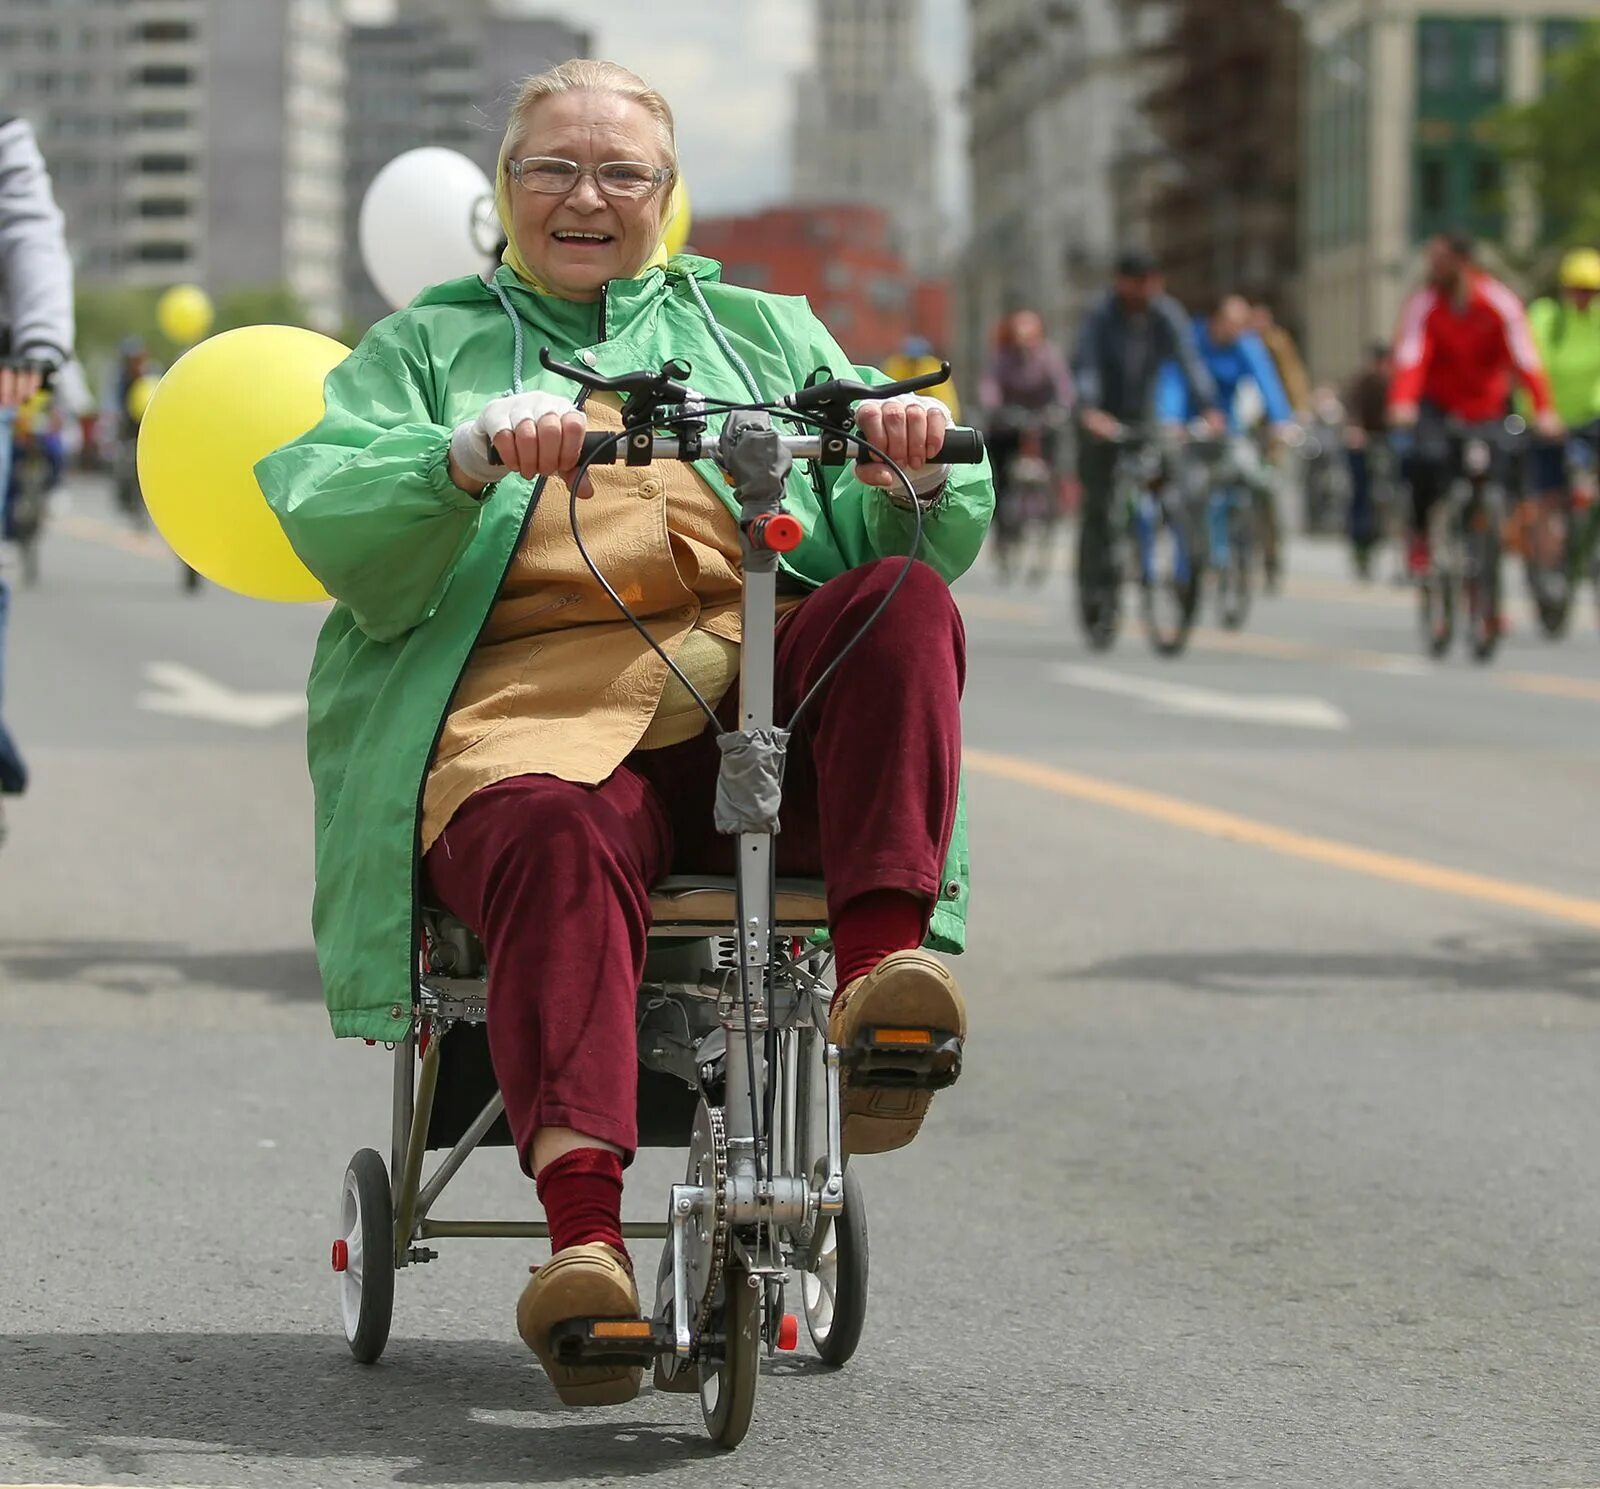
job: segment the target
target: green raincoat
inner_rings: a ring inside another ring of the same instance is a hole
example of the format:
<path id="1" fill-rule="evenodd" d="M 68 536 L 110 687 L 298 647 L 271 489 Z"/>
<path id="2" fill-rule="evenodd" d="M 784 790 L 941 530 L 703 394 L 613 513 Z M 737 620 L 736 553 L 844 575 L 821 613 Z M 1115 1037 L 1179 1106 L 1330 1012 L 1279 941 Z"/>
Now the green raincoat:
<path id="1" fill-rule="evenodd" d="M 325 414 L 316 428 L 257 463 L 257 479 L 299 556 L 337 601 L 322 631 L 309 678 L 308 754 L 315 795 L 316 873 L 312 928 L 335 1034 L 393 1041 L 405 1033 L 417 968 L 420 805 L 426 772 L 455 688 L 523 534 L 536 484 L 509 474 L 481 500 L 458 489 L 448 477 L 448 443 L 452 428 L 513 387 L 514 326 L 491 287 L 473 277 L 429 288 L 406 309 L 377 324 L 325 382 Z M 539 366 L 538 348 L 606 375 L 659 366 L 670 355 L 692 363 L 691 385 L 712 399 L 781 398 L 821 368 L 874 383 L 882 375 L 854 366 L 803 301 L 722 285 L 714 262 L 682 255 L 634 280 L 612 282 L 599 303 L 577 304 L 534 293 L 503 267 L 495 277 L 521 321 L 526 349 L 523 385 L 577 398 L 580 389 Z M 844 469 L 834 480 L 831 530 L 803 468 L 795 468 L 785 500 L 808 536 L 783 565 L 792 577 L 813 588 L 859 563 L 908 551 L 915 519 Z M 979 551 L 994 501 L 988 466 L 952 468 L 947 498 L 927 520 L 922 557 L 949 581 L 965 571 Z M 968 867 L 964 810 L 958 820 L 929 942 L 956 952 L 963 946 Z M 698 467 L 713 491 L 730 493 L 709 460 Z"/>

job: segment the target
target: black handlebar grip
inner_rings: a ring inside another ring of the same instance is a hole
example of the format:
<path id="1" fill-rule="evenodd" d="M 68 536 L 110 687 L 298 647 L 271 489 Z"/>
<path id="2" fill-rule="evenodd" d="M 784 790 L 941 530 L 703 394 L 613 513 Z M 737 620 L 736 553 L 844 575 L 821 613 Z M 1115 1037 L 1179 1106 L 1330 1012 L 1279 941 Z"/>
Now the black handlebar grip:
<path id="1" fill-rule="evenodd" d="M 601 464 L 615 464 L 621 458 L 624 447 L 624 441 L 613 433 L 602 431 L 590 431 L 583 437 L 582 458 L 585 462 L 592 461 Z"/>
<path id="2" fill-rule="evenodd" d="M 977 464 L 983 460 L 985 453 L 984 439 L 980 431 L 963 428 L 951 428 L 946 431 L 943 443 L 936 459 L 940 462 L 948 464 Z"/>

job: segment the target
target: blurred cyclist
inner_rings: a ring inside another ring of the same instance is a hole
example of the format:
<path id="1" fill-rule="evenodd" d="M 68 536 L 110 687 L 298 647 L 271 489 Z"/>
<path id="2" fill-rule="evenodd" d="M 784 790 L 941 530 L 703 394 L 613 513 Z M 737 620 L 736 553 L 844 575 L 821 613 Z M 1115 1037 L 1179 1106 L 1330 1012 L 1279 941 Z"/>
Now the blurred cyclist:
<path id="1" fill-rule="evenodd" d="M 1194 403 L 1219 434 L 1225 426 L 1213 381 L 1198 354 L 1189 315 L 1166 291 L 1155 262 L 1143 252 L 1126 252 L 1118 258 L 1112 286 L 1091 304 L 1084 318 L 1071 361 L 1081 430 L 1079 469 L 1083 498 L 1077 569 L 1080 615 L 1086 630 L 1096 629 L 1103 606 L 1116 603 L 1119 581 L 1110 560 L 1111 512 L 1120 438 L 1127 425 L 1145 425 L 1152 419 L 1155 388 L 1163 365 L 1174 361 Z"/>
<path id="2" fill-rule="evenodd" d="M 1260 519 L 1268 588 L 1275 588 L 1280 570 L 1280 532 L 1274 479 L 1252 437 L 1242 428 L 1238 398 L 1243 387 L 1254 385 L 1275 434 L 1292 424 L 1293 412 L 1269 351 L 1251 327 L 1252 310 L 1243 296 L 1225 295 L 1209 318 L 1196 318 L 1193 329 L 1199 356 L 1211 379 L 1230 435 L 1228 458 L 1230 477 L 1248 490 Z M 1156 394 L 1157 415 L 1165 423 L 1185 426 L 1204 413 L 1206 406 L 1196 397 L 1175 361 L 1163 366 Z"/>
<path id="3" fill-rule="evenodd" d="M 50 374 L 66 360 L 73 342 L 72 268 L 64 237 L 62 217 L 31 127 L 22 120 L 0 114 L 0 492 L 8 488 L 15 411 L 38 393 Z M 0 720 L 0 795 L 19 794 L 26 788 L 27 772 L 13 739 Z M 4 638 L 9 589 L 0 577 L 0 682 L 3 686 Z"/>
<path id="4" fill-rule="evenodd" d="M 1309 375 L 1292 333 L 1276 319 L 1274 311 L 1266 301 L 1260 300 L 1250 307 L 1250 327 L 1270 355 L 1289 404 L 1297 416 L 1305 416 L 1313 409 L 1313 390 Z"/>
<path id="5" fill-rule="evenodd" d="M 1032 310 L 1022 309 L 1005 316 L 997 329 L 994 352 L 980 379 L 979 399 L 995 484 L 996 555 L 1004 574 L 1019 535 L 1022 515 L 1018 509 L 1012 473 L 1025 437 L 1037 445 L 1038 456 L 1055 470 L 1059 428 L 1072 403 L 1072 380 L 1064 360 L 1046 338 L 1042 318 Z"/>
<path id="6" fill-rule="evenodd" d="M 1476 265 L 1474 240 L 1463 231 L 1436 234 L 1427 244 L 1427 283 L 1410 297 L 1401 313 L 1394 354 L 1395 372 L 1388 397 L 1390 426 L 1416 434 L 1402 467 L 1411 487 L 1411 528 L 1407 566 L 1414 577 L 1426 574 L 1431 562 L 1428 533 L 1429 514 L 1451 478 L 1447 420 L 1483 424 L 1506 416 L 1514 382 L 1526 387 L 1535 409 L 1535 427 L 1546 439 L 1561 439 L 1563 426 L 1552 404 L 1550 388 L 1521 302 L 1511 289 Z"/>
<path id="7" fill-rule="evenodd" d="M 1380 515 L 1374 489 L 1377 473 L 1373 463 L 1384 458 L 1382 441 L 1387 429 L 1387 408 L 1392 369 L 1389 345 L 1380 341 L 1370 346 L 1366 365 L 1350 380 L 1343 399 L 1347 415 L 1345 439 L 1351 485 L 1348 532 L 1358 571 L 1364 578 L 1370 571 L 1371 552 L 1382 536 Z"/>

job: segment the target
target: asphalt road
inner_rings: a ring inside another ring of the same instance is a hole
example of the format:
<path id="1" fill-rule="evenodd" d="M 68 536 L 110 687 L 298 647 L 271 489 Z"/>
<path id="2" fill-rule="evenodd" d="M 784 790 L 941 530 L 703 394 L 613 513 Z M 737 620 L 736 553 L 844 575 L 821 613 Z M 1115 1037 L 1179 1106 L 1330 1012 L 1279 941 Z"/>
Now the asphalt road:
<path id="1" fill-rule="evenodd" d="M 1262 604 L 1241 636 L 1207 630 L 1181 661 L 1158 662 L 1134 630 L 1108 658 L 1088 655 L 1066 622 L 1066 584 L 1002 592 L 982 570 L 961 586 L 971 645 L 967 721 L 976 873 L 974 945 L 959 969 L 974 1014 L 967 1073 L 908 1152 L 861 1162 L 872 1218 L 873 1294 L 862 1352 L 839 1374 L 792 1355 L 766 1371 L 751 1438 L 730 1458 L 707 1447 L 693 1399 L 644 1393 L 628 1408 L 564 1411 L 514 1334 L 511 1308 L 531 1257 L 509 1243 L 461 1242 L 399 1283 L 394 1340 L 377 1369 L 348 1360 L 326 1262 L 337 1184 L 353 1149 L 387 1143 L 388 1065 L 383 1053 L 327 1036 L 307 930 L 311 824 L 296 702 L 320 613 L 180 592 L 172 559 L 108 523 L 96 492 L 82 489 L 48 541 L 42 586 L 17 600 L 6 708 L 37 773 L 0 860 L 0 1481 L 182 1485 L 814 1484 L 1587 1486 L 1600 1484 L 1600 892 L 1593 873 L 1600 830 L 1600 639 L 1590 607 L 1564 645 L 1542 643 L 1522 619 L 1494 665 L 1421 664 L 1406 595 L 1347 581 L 1337 551 L 1298 546 L 1287 594 Z M 532 1216 L 532 1192 L 498 1152 L 463 1174 L 463 1197 Z M 648 1154 L 630 1177 L 630 1210 L 656 1217 L 676 1160 Z"/>

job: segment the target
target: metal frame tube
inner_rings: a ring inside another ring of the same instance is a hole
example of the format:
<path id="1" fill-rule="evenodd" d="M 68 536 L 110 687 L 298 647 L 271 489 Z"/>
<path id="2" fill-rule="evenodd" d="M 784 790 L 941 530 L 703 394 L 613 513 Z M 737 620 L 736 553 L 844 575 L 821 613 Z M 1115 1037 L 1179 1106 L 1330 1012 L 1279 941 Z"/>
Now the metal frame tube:
<path id="1" fill-rule="evenodd" d="M 416 1213 L 418 1219 L 425 1219 L 434 1203 L 452 1178 L 483 1139 L 504 1110 L 504 1098 L 498 1088 L 494 1095 L 423 1186 L 417 1196 Z"/>
<path id="2" fill-rule="evenodd" d="M 402 1175 L 397 1184 L 395 1250 L 397 1267 L 406 1266 L 417 1218 L 417 1196 L 426 1149 L 426 1139 L 439 1072 L 441 1040 L 435 1031 L 422 1058 L 416 1093 L 415 1111 L 411 1122 Z"/>

